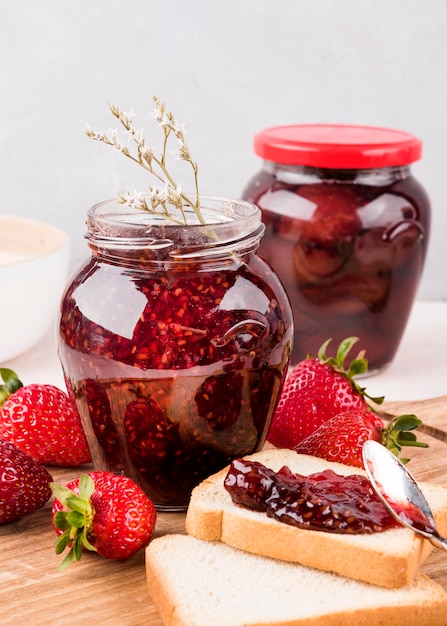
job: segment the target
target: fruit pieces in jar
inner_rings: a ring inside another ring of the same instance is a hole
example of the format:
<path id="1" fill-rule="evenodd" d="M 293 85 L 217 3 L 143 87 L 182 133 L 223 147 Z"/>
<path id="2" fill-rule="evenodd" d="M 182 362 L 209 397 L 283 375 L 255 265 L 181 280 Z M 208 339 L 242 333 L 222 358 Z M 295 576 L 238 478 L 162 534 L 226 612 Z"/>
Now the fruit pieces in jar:
<path id="1" fill-rule="evenodd" d="M 302 184 L 295 185 L 277 181 L 273 175 L 269 177 L 264 173 L 259 185 L 249 186 L 244 193 L 245 198 L 257 204 L 262 209 L 266 230 L 259 249 L 260 255 L 269 262 L 281 278 L 289 296 L 295 319 L 295 340 L 293 362 L 299 362 L 308 353 L 315 354 L 325 337 L 333 337 L 338 343 L 346 335 L 359 335 L 369 358 L 371 372 L 384 366 L 392 360 L 406 325 L 422 271 L 430 219 L 422 215 L 426 196 L 412 176 L 388 185 L 376 186 L 349 182 Z"/>
<path id="2" fill-rule="evenodd" d="M 268 267 L 254 259 L 250 265 L 217 272 L 149 273 L 90 262 L 68 289 L 62 309 L 60 356 L 88 434 L 96 467 L 127 474 L 142 486 L 159 507 L 186 506 L 192 488 L 207 476 L 224 467 L 233 456 L 250 453 L 263 445 L 288 362 L 292 335 L 292 322 L 288 306 L 277 299 L 269 284 Z M 95 311 L 84 305 L 87 289 L 94 289 Z"/>

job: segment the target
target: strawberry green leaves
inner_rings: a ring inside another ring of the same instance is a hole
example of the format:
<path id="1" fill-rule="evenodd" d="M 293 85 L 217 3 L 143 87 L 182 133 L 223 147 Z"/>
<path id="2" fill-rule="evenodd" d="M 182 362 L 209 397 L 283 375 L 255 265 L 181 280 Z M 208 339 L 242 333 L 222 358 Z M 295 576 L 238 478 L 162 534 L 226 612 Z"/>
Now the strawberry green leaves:
<path id="1" fill-rule="evenodd" d="M 16 391 L 23 386 L 16 373 L 12 370 L 8 368 L 0 368 L 0 376 L 4 383 L 0 384 L 0 407 L 3 405 L 4 401 Z"/>
<path id="2" fill-rule="evenodd" d="M 393 418 L 382 432 L 382 443 L 396 456 L 404 463 L 408 463 L 409 459 L 399 457 L 404 446 L 425 448 L 429 447 L 427 443 L 418 441 L 414 431 L 421 426 L 423 422 L 415 414 L 408 414 Z"/>
<path id="3" fill-rule="evenodd" d="M 92 527 L 94 514 L 94 509 L 91 502 L 91 498 L 95 487 L 93 479 L 87 474 L 83 474 L 79 481 L 79 495 L 63 485 L 55 483 L 50 484 L 53 494 L 67 510 L 57 511 L 53 517 L 53 525 L 62 532 L 56 543 L 56 554 L 61 554 L 70 546 L 69 551 L 62 562 L 60 570 L 65 570 L 74 560 L 79 561 L 82 555 L 83 549 L 97 551 L 87 538 Z"/>

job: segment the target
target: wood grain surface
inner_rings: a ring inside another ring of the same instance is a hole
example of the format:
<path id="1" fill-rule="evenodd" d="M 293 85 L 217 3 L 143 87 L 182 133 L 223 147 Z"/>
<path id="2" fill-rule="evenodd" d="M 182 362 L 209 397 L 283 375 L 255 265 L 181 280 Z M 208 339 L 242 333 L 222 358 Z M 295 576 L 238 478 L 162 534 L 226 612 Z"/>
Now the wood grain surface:
<path id="1" fill-rule="evenodd" d="M 143 551 L 125 563 L 119 563 L 105 560 L 93 554 L 86 554 L 82 560 L 63 572 L 58 571 L 60 559 L 54 552 L 55 535 L 51 525 L 50 502 L 43 509 L 18 521 L 0 527 L 0 622 L 1 626 L 23 624 L 30 626 L 79 626 L 89 624 L 96 626 L 162 626 L 161 621 L 151 602 L 146 584 Z M 391 414 L 416 413 L 440 438 L 431 437 L 428 430 L 419 437 L 429 443 L 430 449 L 412 451 L 409 469 L 417 479 L 447 484 L 447 396 L 420 402 L 391 402 L 384 405 L 384 411 Z M 440 551 L 434 551 L 424 564 L 423 571 L 436 580 L 447 590 L 447 554 Z M 184 533 L 184 514 L 160 514 L 157 519 L 156 536 L 171 532 Z M 81 469 L 62 470 L 50 468 L 55 480 L 67 481 L 80 475 Z"/>

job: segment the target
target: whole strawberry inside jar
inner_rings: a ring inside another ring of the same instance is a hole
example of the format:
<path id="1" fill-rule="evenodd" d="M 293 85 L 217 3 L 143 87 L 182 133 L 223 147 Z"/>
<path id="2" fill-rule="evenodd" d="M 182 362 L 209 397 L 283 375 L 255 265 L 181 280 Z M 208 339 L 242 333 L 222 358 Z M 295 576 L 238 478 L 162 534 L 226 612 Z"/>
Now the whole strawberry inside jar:
<path id="1" fill-rule="evenodd" d="M 331 337 L 337 345 L 347 336 L 357 336 L 369 362 L 369 374 L 378 371 L 391 362 L 398 348 L 414 302 L 424 265 L 430 230 L 430 203 L 426 192 L 410 172 L 410 165 L 421 157 L 422 142 L 412 134 L 396 130 L 374 127 L 317 124 L 272 127 L 258 133 L 254 139 L 254 152 L 263 159 L 263 168 L 249 182 L 242 195 L 243 199 L 255 203 L 262 211 L 266 231 L 258 252 L 275 270 L 282 280 L 291 302 L 295 321 L 295 337 L 292 363 L 296 364 L 309 353 L 315 356 L 325 340 Z"/>
<path id="2" fill-rule="evenodd" d="M 202 198 L 203 223 L 174 224 L 152 214 L 111 201 L 93 206 L 87 214 L 88 242 L 93 254 L 67 287 L 61 303 L 59 353 L 69 391 L 80 412 L 95 467 L 128 475 L 143 487 L 159 510 L 181 510 L 187 506 L 193 486 L 229 463 L 232 458 L 254 452 L 263 446 L 290 360 L 293 337 L 292 311 L 279 278 L 256 253 L 264 229 L 258 208 L 249 203 L 218 198 Z"/>

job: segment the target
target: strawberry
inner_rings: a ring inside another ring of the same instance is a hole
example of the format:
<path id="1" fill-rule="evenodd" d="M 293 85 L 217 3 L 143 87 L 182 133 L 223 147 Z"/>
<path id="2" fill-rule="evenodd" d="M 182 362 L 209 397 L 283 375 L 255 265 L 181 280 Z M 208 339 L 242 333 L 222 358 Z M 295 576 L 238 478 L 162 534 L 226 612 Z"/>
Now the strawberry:
<path id="1" fill-rule="evenodd" d="M 135 466 L 145 475 L 156 476 L 163 464 L 170 461 L 182 447 L 181 439 L 179 433 L 179 424 L 166 419 L 163 411 L 153 396 L 146 398 L 139 398 L 130 402 L 127 406 L 124 417 L 124 426 L 129 456 Z"/>
<path id="2" fill-rule="evenodd" d="M 317 359 L 310 356 L 296 365 L 287 378 L 268 434 L 268 441 L 276 447 L 293 448 L 326 421 L 338 413 L 351 409 L 364 410 L 368 407 L 366 397 L 379 405 L 384 398 L 372 398 L 354 381 L 354 377 L 367 371 L 367 361 L 362 350 L 350 363 L 347 370 L 344 365 L 347 355 L 358 338 L 350 337 L 341 342 L 334 357 L 326 357 L 326 349 L 331 339 L 327 340 L 320 348 Z"/>
<path id="3" fill-rule="evenodd" d="M 61 569 L 65 569 L 72 562 L 80 559 L 84 549 L 96 552 L 104 558 L 122 561 L 133 555 L 147 544 L 152 537 L 156 520 L 156 512 L 154 504 L 139 486 L 130 478 L 105 471 L 97 471 L 82 475 L 65 486 L 51 482 L 51 488 L 55 497 L 52 508 L 52 521 L 54 529 L 59 536 L 56 545 L 56 553 L 60 554 L 69 546 L 69 550 L 62 563 Z"/>
<path id="4" fill-rule="evenodd" d="M 405 415 L 395 418 L 385 427 L 381 418 L 371 411 L 353 409 L 339 414 L 331 418 L 324 423 L 294 448 L 296 452 L 314 456 L 356 467 L 363 468 L 362 447 L 364 442 L 371 439 L 383 444 L 398 456 L 403 446 L 410 446 L 427 447 L 427 444 L 416 441 L 416 437 L 412 431 L 423 423 L 414 415 Z M 409 459 L 401 459 L 405 462 Z"/>
<path id="5" fill-rule="evenodd" d="M 240 415 L 243 402 L 242 397 L 244 378 L 239 372 L 227 372 L 222 374 L 209 376 L 205 379 L 196 392 L 194 399 L 197 407 L 197 413 L 204 419 L 211 430 L 222 430 L 227 429 L 235 424 Z"/>
<path id="6" fill-rule="evenodd" d="M 12 521 L 43 507 L 51 495 L 50 485 L 52 478 L 48 471 L 11 443 L 0 438 L 0 524 Z"/>
<path id="7" fill-rule="evenodd" d="M 13 443 L 20 449 L 42 465 L 75 466 L 90 462 L 90 455 L 86 439 L 77 410 L 71 402 L 67 394 L 55 386 L 46 384 L 31 384 L 23 386 L 14 371 L 0 367 L 0 374 L 4 382 L 0 387 L 0 437 Z"/>

